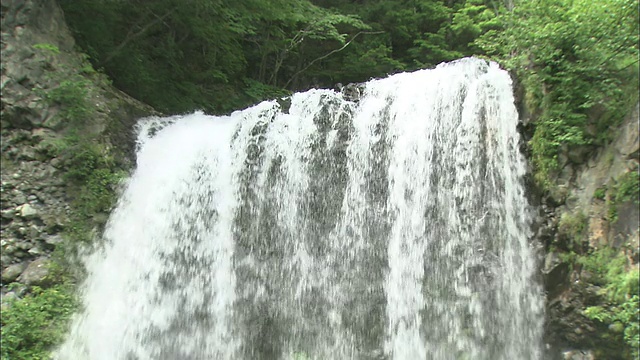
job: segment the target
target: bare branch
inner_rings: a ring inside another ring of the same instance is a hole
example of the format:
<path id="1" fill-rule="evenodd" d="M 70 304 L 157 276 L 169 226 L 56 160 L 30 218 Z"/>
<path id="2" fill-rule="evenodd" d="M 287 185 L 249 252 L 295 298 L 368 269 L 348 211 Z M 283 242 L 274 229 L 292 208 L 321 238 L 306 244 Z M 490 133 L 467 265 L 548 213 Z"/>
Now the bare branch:
<path id="1" fill-rule="evenodd" d="M 291 82 L 300 74 L 305 71 L 317 62 L 322 60 L 334 54 L 343 50 L 354 40 L 361 34 L 366 34 L 371 35 L 384 33 L 384 31 L 368 32 L 361 31 L 356 34 L 347 42 L 341 47 L 333 50 L 328 53 L 313 60 L 303 68 L 295 73 L 291 77 L 283 87 L 286 89 Z"/>
<path id="2" fill-rule="evenodd" d="M 172 13 L 176 10 L 172 8 L 159 18 L 156 14 L 156 19 L 142 27 L 139 31 L 134 34 L 131 29 L 123 41 L 112 51 L 108 54 L 104 61 L 99 64 L 102 65 L 106 64 L 109 62 L 132 41 L 137 38 L 141 36 L 152 27 L 161 22 Z"/>

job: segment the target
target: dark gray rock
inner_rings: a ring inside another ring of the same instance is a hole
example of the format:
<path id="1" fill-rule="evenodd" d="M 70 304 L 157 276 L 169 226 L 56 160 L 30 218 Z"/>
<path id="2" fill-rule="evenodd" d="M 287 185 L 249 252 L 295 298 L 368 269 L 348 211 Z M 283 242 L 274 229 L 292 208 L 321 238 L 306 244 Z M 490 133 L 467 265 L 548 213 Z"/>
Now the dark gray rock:
<path id="1" fill-rule="evenodd" d="M 576 146 L 566 150 L 566 154 L 567 160 L 576 165 L 582 164 L 587 162 L 594 154 L 594 148 L 590 146 Z"/>
<path id="2" fill-rule="evenodd" d="M 340 88 L 340 92 L 342 93 L 345 100 L 355 102 L 359 101 L 360 98 L 364 91 L 364 84 L 356 83 L 351 83 Z"/>
<path id="3" fill-rule="evenodd" d="M 12 201 L 17 205 L 19 205 L 23 204 L 27 202 L 27 198 L 24 193 L 17 189 L 14 189 L 11 193 L 12 197 Z"/>

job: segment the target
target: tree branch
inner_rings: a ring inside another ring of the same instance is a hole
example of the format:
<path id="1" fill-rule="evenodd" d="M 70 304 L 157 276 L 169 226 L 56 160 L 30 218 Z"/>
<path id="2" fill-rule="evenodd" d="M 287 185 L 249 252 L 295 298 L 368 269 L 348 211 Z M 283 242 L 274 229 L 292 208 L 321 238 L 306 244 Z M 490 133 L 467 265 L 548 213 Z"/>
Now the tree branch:
<path id="1" fill-rule="evenodd" d="M 317 62 L 322 60 L 334 54 L 343 50 L 354 40 L 361 34 L 367 34 L 371 35 L 384 33 L 384 31 L 368 32 L 361 31 L 356 34 L 347 42 L 341 47 L 333 50 L 328 53 L 313 60 L 303 68 L 292 75 L 291 77 L 283 87 L 286 89 L 291 82 L 300 74 L 305 71 Z"/>
<path id="2" fill-rule="evenodd" d="M 112 51 L 106 56 L 105 60 L 100 62 L 100 66 L 107 64 L 109 62 L 132 41 L 142 35 L 151 28 L 157 24 L 161 22 L 172 13 L 174 12 L 175 8 L 172 8 L 159 18 L 156 14 L 156 19 L 143 27 L 136 33 L 129 32 L 123 41 Z"/>

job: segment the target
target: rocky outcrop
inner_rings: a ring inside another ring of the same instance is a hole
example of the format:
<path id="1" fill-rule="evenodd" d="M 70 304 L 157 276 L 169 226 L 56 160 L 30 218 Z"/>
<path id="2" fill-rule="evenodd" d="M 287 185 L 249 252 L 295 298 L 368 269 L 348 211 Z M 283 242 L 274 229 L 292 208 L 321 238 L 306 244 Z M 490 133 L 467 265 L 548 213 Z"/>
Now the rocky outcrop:
<path id="1" fill-rule="evenodd" d="M 572 359 L 626 359 L 621 350 L 624 346 L 620 329 L 589 319 L 584 312 L 587 307 L 607 304 L 602 286 L 595 280 L 595 276 L 587 266 L 583 266 L 571 256 L 585 256 L 606 248 L 611 249 L 628 257 L 626 272 L 638 268 L 639 229 L 639 212 L 638 201 L 634 197 L 622 199 L 615 193 L 625 179 L 637 178 L 639 163 L 639 109 L 637 104 L 616 132 L 615 140 L 593 153 L 566 155 L 561 159 L 563 169 L 557 183 L 563 188 L 561 197 L 542 199 L 543 224 L 539 228 L 537 237 L 548 249 L 543 269 L 547 294 L 547 342 L 556 349 L 555 354 L 564 354 L 559 358 Z"/>
<path id="2" fill-rule="evenodd" d="M 98 151 L 116 162 L 123 168 L 132 163 L 134 144 L 131 129 L 137 118 L 155 113 L 152 109 L 110 86 L 103 75 L 93 70 L 84 56 L 74 50 L 74 41 L 65 23 L 63 13 L 55 0 L 2 0 L 1 49 L 2 53 L 1 90 L 1 154 L 2 166 L 0 174 L 0 232 L 3 299 L 15 297 L 16 293 L 7 296 L 7 285 L 13 282 L 46 287 L 50 258 L 55 249 L 65 244 L 73 205 L 72 201 L 77 190 L 65 174 L 70 170 L 69 157 L 61 151 L 70 137 L 100 139 L 95 145 Z"/>

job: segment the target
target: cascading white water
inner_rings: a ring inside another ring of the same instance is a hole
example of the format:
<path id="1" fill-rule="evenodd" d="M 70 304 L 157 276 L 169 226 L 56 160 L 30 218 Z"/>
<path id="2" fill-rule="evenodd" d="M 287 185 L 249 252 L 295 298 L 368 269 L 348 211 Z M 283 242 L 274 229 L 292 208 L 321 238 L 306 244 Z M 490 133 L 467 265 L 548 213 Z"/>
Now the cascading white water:
<path id="1" fill-rule="evenodd" d="M 313 90 L 292 96 L 290 109 L 282 109 L 278 102 L 266 102 L 223 118 L 196 114 L 165 119 L 143 119 L 139 125 L 138 165 L 106 227 L 104 248 L 87 259 L 89 275 L 84 291 L 84 312 L 76 317 L 69 338 L 57 353 L 59 360 L 231 359 L 541 359 L 543 295 L 535 279 L 534 253 L 528 242 L 531 213 L 523 193 L 524 160 L 518 150 L 517 116 L 509 76 L 495 64 L 476 59 L 464 59 L 434 68 L 367 82 L 357 102 L 331 90 Z"/>

